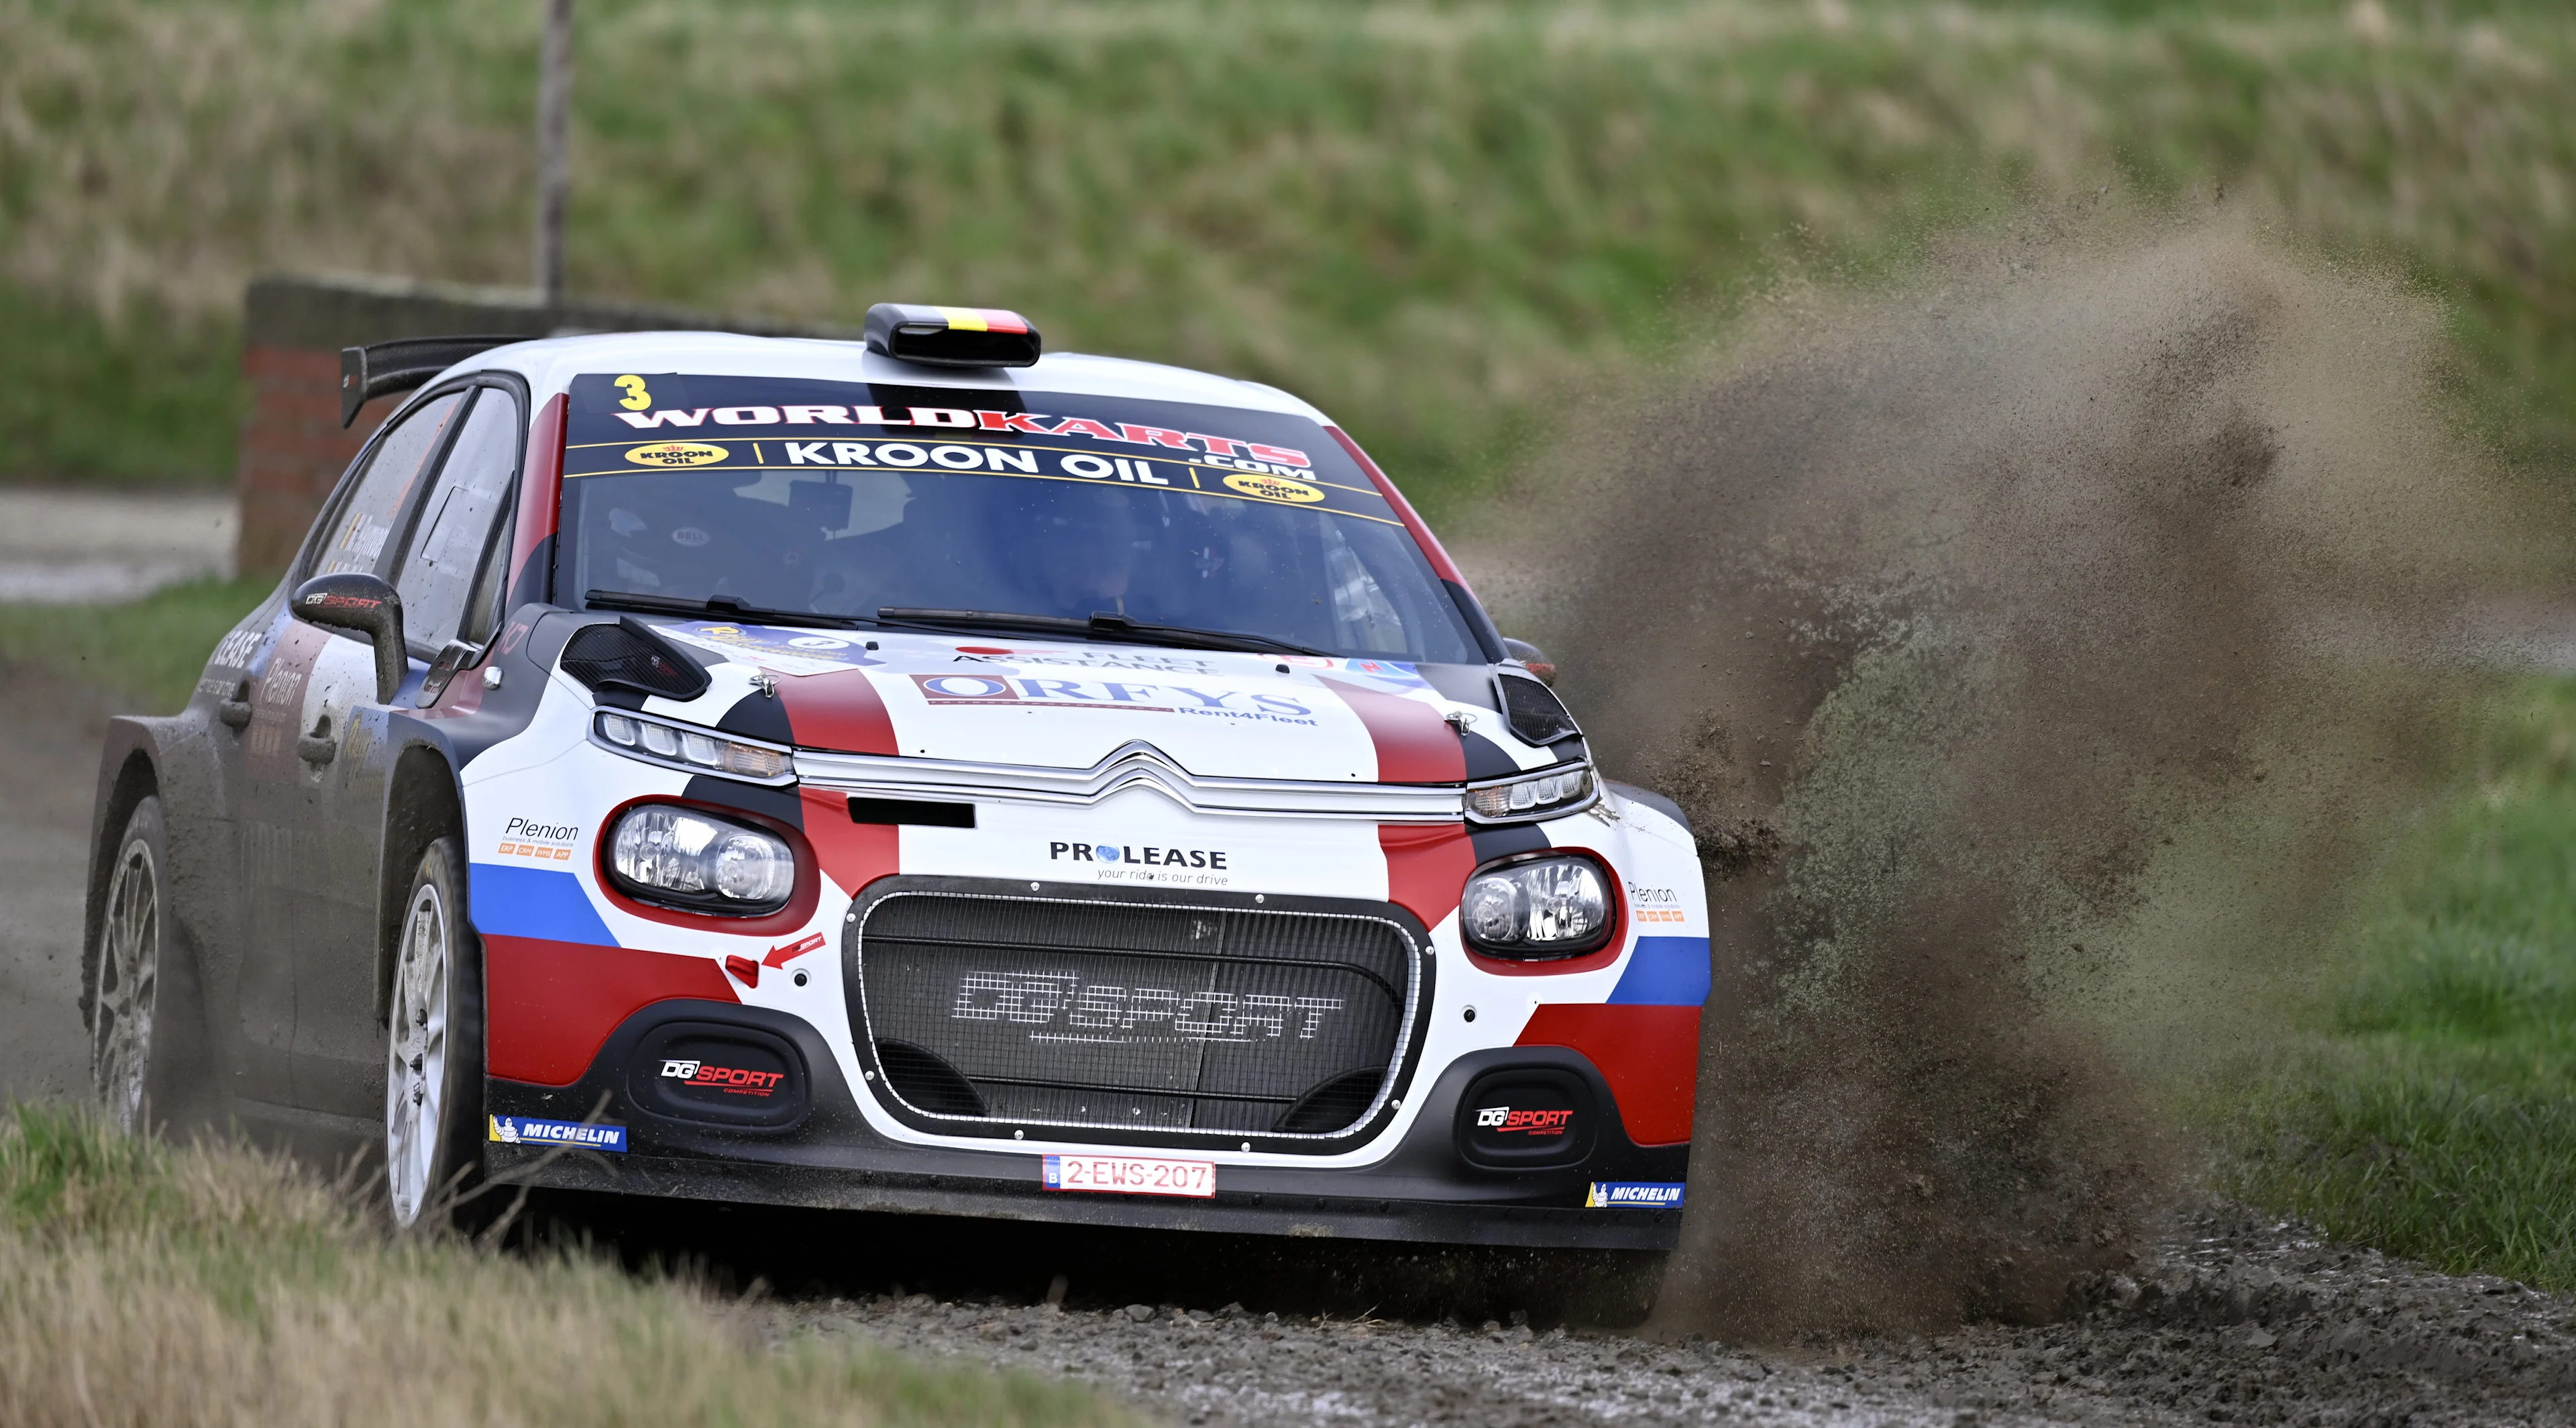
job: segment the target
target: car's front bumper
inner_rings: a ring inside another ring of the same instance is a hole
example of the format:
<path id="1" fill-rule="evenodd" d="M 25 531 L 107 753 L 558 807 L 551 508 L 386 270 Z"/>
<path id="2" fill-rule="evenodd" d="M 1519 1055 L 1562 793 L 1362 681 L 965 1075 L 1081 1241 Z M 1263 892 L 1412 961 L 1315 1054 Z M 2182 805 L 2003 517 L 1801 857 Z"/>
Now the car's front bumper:
<path id="1" fill-rule="evenodd" d="M 1579 1053 L 1560 1047 L 1499 1048 L 1465 1055 L 1440 1069 L 1409 1131 L 1390 1154 L 1365 1167 L 1220 1163 L 1210 1199 L 1052 1191 L 1043 1184 L 1041 1152 L 893 1141 L 870 1126 L 818 1034 L 799 1018 L 729 1003 L 672 999 L 647 1007 L 622 1023 L 582 1078 L 560 1087 L 487 1079 L 485 1108 L 493 1116 L 623 1126 L 626 1148 L 619 1153 L 530 1144 L 486 1144 L 488 1169 L 500 1182 L 706 1200 L 989 1217 L 1140 1228 L 1534 1247 L 1663 1251 L 1677 1242 L 1680 1208 L 1586 1208 L 1594 1184 L 1681 1182 L 1688 1146 L 1636 1146 L 1610 1110 L 1578 1160 L 1537 1168 L 1493 1169 L 1474 1164 L 1459 1145 L 1460 1102 L 1480 1076 L 1507 1069 L 1544 1068 L 1583 1078 L 1604 1109 L 1617 1105 L 1595 1067 Z M 703 1027 L 729 1025 L 794 1047 L 800 1097 L 793 1120 L 774 1125 L 720 1124 L 650 1104 L 634 1090 L 655 1072 L 651 1042 L 681 1022 Z"/>

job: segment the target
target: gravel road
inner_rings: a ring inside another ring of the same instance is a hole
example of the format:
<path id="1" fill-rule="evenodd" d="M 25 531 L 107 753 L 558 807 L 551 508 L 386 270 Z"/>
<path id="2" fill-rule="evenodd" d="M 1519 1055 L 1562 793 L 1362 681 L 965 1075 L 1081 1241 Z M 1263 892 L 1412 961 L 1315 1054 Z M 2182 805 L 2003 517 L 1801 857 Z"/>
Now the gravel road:
<path id="1" fill-rule="evenodd" d="M 918 1355 L 957 1356 L 1085 1379 L 1131 1397 L 1151 1413 L 1189 1424 L 1333 1423 L 1354 1425 L 2271 1423 L 2344 1425 L 2576 1422 L 2576 1303 L 2498 1280 L 2437 1275 L 2370 1253 L 2325 1245 L 2231 1207 L 2214 1205 L 2181 1215 L 2134 1270 L 2080 1286 L 2064 1321 L 2032 1327 L 1977 1326 L 1933 1338 L 1821 1342 L 1765 1351 L 1703 1342 L 1659 1344 L 1621 1333 L 1539 1326 L 1282 1315 L 1252 1303 L 1070 1307 L 993 1298 L 877 1295 L 769 1307 L 771 1331 L 863 1336 Z"/>
<path id="2" fill-rule="evenodd" d="M 16 1099 L 88 1093 L 88 1045 L 78 1017 L 78 957 L 87 836 L 102 733 L 112 702 L 94 690 L 31 667 L 0 662 L 0 804 L 11 816 L 0 820 L 0 1049 L 0 1096 Z"/>
<path id="3" fill-rule="evenodd" d="M 718 1280 L 763 1277 L 796 1293 L 752 1308 L 771 1334 L 861 1335 L 914 1354 L 964 1356 L 1093 1381 L 1174 1422 L 1227 1424 L 2126 1423 L 2468 1424 L 2576 1422 L 2576 1302 L 2493 1280 L 2447 1276 L 2315 1241 L 2223 1206 L 2181 1215 L 2131 1272 L 2079 1286 L 2068 1319 L 2038 1327 L 1978 1326 L 1930 1339 L 1806 1343 L 1781 1349 L 1647 1341 L 1615 1328 L 1639 1318 L 1630 1260 L 1547 1260 L 1306 1242 L 1219 1241 L 1042 1226 L 574 1201 L 556 1207 L 581 1231 L 645 1255 L 706 1265 Z M 32 668 L 0 665 L 0 796 L 17 816 L 0 824 L 0 1094 L 21 1097 L 85 1091 L 86 1049 L 74 1011 L 81 859 L 105 697 Z M 1061 1266 L 1070 1282 L 1051 1306 L 1043 1279 Z M 1535 1323 L 1512 1323 L 1513 1302 L 1534 1306 Z"/>

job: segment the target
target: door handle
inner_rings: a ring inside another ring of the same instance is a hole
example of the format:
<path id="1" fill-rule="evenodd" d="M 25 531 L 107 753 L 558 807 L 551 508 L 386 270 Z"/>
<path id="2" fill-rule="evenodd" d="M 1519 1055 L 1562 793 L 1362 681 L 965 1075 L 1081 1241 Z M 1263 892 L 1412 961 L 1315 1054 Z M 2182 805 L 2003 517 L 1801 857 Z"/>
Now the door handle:
<path id="1" fill-rule="evenodd" d="M 225 725 L 237 731 L 245 727 L 251 722 L 253 715 L 249 681 L 245 679 L 239 682 L 230 696 L 219 701 L 217 711 L 219 720 Z"/>
<path id="2" fill-rule="evenodd" d="M 337 741 L 331 737 L 331 723 L 328 714 L 319 719 L 313 731 L 299 737 L 297 744 L 297 757 L 308 763 L 318 765 L 332 761 L 337 752 Z"/>

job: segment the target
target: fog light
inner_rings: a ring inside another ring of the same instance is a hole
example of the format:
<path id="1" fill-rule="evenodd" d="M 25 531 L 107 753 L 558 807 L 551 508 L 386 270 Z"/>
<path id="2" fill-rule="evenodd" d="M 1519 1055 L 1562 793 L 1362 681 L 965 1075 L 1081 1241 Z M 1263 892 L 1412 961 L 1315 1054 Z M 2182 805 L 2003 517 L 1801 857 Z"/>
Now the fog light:
<path id="1" fill-rule="evenodd" d="M 669 804 L 644 804 L 619 817 L 611 832 L 611 873 L 623 890 L 645 900 L 727 915 L 755 915 L 783 908 L 795 885 L 794 855 L 785 841 L 765 831 Z"/>
<path id="2" fill-rule="evenodd" d="M 1610 907 L 1606 881 L 1599 867 L 1588 858 L 1569 855 L 1535 858 L 1479 872 L 1470 879 L 1461 901 L 1461 927 L 1469 946 L 1491 955 L 1527 961 L 1577 955 L 1603 946 L 1609 933 Z"/>

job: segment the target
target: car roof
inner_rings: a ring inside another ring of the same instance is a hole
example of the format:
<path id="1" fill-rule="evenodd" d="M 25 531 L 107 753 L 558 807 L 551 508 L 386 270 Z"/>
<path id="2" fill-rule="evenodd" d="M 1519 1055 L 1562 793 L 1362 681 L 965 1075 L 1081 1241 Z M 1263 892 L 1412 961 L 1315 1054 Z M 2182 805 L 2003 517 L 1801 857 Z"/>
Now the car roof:
<path id="1" fill-rule="evenodd" d="M 480 353 L 441 374 L 441 379 L 500 368 L 524 376 L 538 402 L 566 389 L 576 375 L 631 372 L 790 378 L 977 390 L 1045 392 L 1111 396 L 1288 413 L 1326 424 L 1330 419 L 1303 400 L 1271 386 L 1154 363 L 1073 353 L 1050 353 L 1026 368 L 938 368 L 902 362 L 871 351 L 858 341 L 761 337 L 710 331 L 664 331 L 558 337 L 513 344 Z"/>

